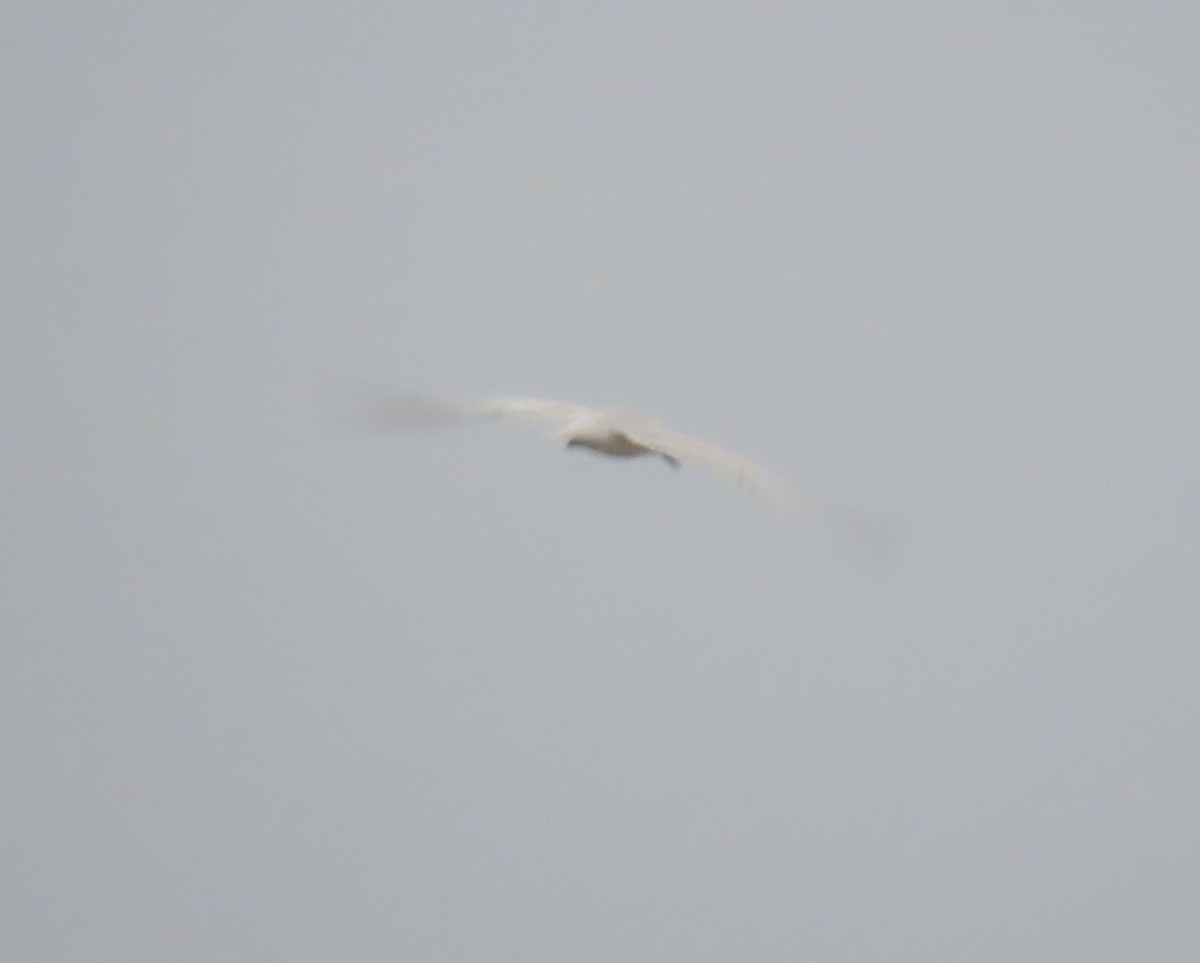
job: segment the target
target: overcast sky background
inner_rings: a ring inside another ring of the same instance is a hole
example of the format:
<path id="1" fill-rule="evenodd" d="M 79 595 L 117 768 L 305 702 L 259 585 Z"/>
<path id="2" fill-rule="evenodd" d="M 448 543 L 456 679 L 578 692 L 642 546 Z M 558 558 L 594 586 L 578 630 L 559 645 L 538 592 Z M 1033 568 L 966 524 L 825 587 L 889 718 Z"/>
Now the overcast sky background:
<path id="1" fill-rule="evenodd" d="M 617 3 L 7 4 L 0 16 L 0 345 L 0 632 L 0 958 L 13 961 L 344 960 L 1192 961 L 1200 957 L 1200 70 L 1200 6 L 1184 3 Z M 560 452 L 529 429 L 490 425 L 404 438 L 369 437 L 342 418 L 335 386 L 358 381 L 455 393 L 523 393 L 639 408 L 756 457 L 828 499 L 889 515 L 902 539 L 888 573 L 863 573 L 825 533 L 788 526 L 714 478 Z"/>

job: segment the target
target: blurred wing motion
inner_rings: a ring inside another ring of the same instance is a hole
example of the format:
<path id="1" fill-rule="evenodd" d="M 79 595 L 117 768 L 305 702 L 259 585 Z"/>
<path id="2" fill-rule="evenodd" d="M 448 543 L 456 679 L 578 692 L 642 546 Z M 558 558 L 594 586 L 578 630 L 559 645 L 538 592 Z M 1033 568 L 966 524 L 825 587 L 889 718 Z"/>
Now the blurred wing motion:
<path id="1" fill-rule="evenodd" d="M 568 403 L 532 398 L 498 398 L 473 401 L 455 401 L 423 394 L 394 392 L 381 393 L 374 398 L 372 406 L 372 419 L 379 427 L 387 429 L 413 429 L 448 426 L 496 418 L 530 421 L 555 426 L 562 426 L 573 420 L 585 417 L 593 410 Z"/>

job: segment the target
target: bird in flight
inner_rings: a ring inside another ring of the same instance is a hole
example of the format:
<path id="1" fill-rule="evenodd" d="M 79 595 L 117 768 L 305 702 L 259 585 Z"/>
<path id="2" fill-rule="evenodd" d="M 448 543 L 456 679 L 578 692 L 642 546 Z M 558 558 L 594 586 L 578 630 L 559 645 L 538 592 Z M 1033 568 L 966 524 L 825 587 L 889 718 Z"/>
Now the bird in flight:
<path id="1" fill-rule="evenodd" d="M 895 548 L 890 523 L 886 519 L 807 497 L 764 467 L 747 458 L 702 439 L 669 430 L 653 416 L 616 409 L 596 409 L 572 403 L 524 397 L 501 397 L 464 401 L 410 392 L 372 391 L 371 418 L 376 427 L 391 431 L 451 426 L 487 420 L 509 420 L 541 424 L 568 449 L 581 448 L 610 458 L 627 459 L 642 457 L 658 458 L 674 469 L 693 467 L 708 469 L 760 497 L 791 519 L 827 524 L 844 539 L 856 557 L 874 568 L 886 563 Z"/>
<path id="2" fill-rule="evenodd" d="M 615 409 L 595 409 L 572 403 L 532 398 L 491 398 L 474 401 L 455 401 L 423 394 L 394 392 L 379 395 L 373 403 L 373 419 L 379 426 L 396 430 L 445 426 L 496 419 L 528 422 L 544 426 L 568 449 L 581 448 L 606 457 L 626 459 L 648 456 L 658 458 L 675 470 L 684 467 L 705 467 L 739 486 L 767 499 L 779 508 L 803 514 L 808 502 L 774 474 L 752 460 L 701 439 L 669 430 L 660 421 L 646 414 Z"/>

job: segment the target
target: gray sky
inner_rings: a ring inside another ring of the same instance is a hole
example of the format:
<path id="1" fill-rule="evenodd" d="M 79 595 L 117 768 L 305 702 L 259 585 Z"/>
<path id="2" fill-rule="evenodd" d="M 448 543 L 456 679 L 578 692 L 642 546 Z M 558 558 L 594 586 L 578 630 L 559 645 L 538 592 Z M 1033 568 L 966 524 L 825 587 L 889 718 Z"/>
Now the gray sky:
<path id="1" fill-rule="evenodd" d="M 1199 8 L 1189 3 L 956 3 L 666 4 L 8 4 L 0 16 L 2 275 L 0 578 L 0 958 L 25 961 L 350 960 L 1194 961 L 1200 954 L 1200 431 Z M 452 392 L 523 393 L 639 408 L 756 457 L 826 497 L 891 516 L 904 539 L 887 577 L 867 577 L 822 533 L 792 528 L 705 475 L 563 454 L 532 432 L 498 425 L 394 439 L 346 431 L 329 387 L 357 380 Z"/>

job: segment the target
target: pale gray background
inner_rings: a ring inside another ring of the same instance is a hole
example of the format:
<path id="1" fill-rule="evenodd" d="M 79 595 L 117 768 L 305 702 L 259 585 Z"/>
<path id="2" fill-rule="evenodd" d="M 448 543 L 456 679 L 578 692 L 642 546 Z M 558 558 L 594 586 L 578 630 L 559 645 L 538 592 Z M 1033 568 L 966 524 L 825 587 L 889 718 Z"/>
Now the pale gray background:
<path id="1" fill-rule="evenodd" d="M 0 732 L 0 957 L 7 961 L 344 960 L 1192 961 L 1200 958 L 1200 387 L 1200 7 L 1186 3 L 647 3 L 7 4 L 0 18 L 3 356 Z M 792 529 L 710 478 L 562 453 L 527 430 L 490 426 L 408 438 L 368 438 L 339 420 L 336 385 L 358 379 L 439 391 L 522 392 L 643 408 L 756 456 L 821 493 L 893 517 L 904 541 L 888 575 L 867 576 L 822 534 Z"/>

